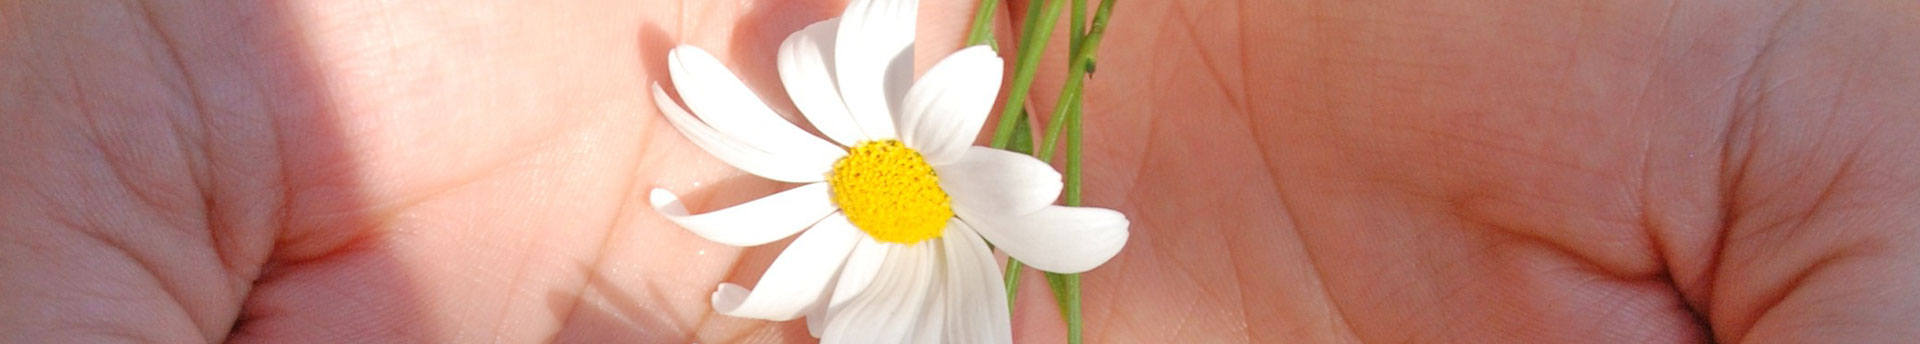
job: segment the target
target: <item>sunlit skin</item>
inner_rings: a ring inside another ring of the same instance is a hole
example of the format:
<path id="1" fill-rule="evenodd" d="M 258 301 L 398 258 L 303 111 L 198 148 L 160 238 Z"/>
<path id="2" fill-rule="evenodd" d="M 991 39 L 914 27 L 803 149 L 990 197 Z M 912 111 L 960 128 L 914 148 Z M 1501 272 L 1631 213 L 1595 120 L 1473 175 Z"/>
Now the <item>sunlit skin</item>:
<path id="1" fill-rule="evenodd" d="M 1900 342 L 1920 334 L 1920 69 L 1920 1 L 1157 1 L 1120 2 L 1092 81 L 1086 118 L 1086 203 L 1129 213 L 1133 238 L 1119 256 L 1085 276 L 1087 342 L 1835 342 Z M 779 42 L 790 32 L 839 12 L 841 1 L 482 1 L 0 2 L 0 342 L 563 342 L 809 342 L 803 322 L 769 323 L 712 314 L 707 296 L 719 282 L 751 284 L 784 244 L 742 250 L 703 240 L 652 213 L 645 192 L 661 186 L 684 195 L 696 213 L 748 200 L 788 187 L 734 170 L 695 147 L 663 121 L 645 87 L 667 81 L 665 53 L 678 43 L 710 50 L 794 120 L 773 63 Z M 972 3 L 924 2 L 915 64 L 921 71 L 958 46 Z M 1029 271 L 1013 321 L 1022 342 L 1059 342 L 1063 330 L 1038 275 Z M 1037 89 L 1060 85 L 1061 30 Z M 1053 94 L 1042 92 L 1035 105 L 1050 110 Z"/>

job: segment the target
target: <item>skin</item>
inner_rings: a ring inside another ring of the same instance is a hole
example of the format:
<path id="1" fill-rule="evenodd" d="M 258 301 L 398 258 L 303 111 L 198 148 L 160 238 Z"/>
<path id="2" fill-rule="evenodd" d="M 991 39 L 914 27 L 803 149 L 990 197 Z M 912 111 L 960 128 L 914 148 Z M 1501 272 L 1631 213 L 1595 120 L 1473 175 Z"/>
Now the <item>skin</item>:
<path id="1" fill-rule="evenodd" d="M 1086 203 L 1129 213 L 1133 237 L 1122 254 L 1085 277 L 1088 342 L 1900 342 L 1920 333 L 1920 124 L 1920 2 L 1890 1 L 1405 1 L 1129 1 L 1119 4 L 1088 95 Z M 659 186 L 684 194 L 696 212 L 743 202 L 789 186 L 748 176 L 699 151 L 663 121 L 645 87 L 667 82 L 665 54 L 674 44 L 696 44 L 718 55 L 776 108 L 795 118 L 772 63 L 780 39 L 809 23 L 838 14 L 838 1 L 657 3 L 646 1 L 178 2 L 0 1 L 0 181 L 0 342 L 807 342 L 802 322 L 770 323 L 715 315 L 706 298 L 718 282 L 752 283 L 785 243 L 743 250 L 707 242 L 658 218 L 646 203 L 646 191 Z M 928 1 L 922 5 L 918 69 L 957 48 L 973 4 Z M 1022 341 L 1059 342 L 1063 333 L 1038 275 L 1029 271 L 1013 320 Z M 1059 31 L 1037 89 L 1058 89 L 1065 31 Z M 1042 92 L 1035 105 L 1050 110 L 1053 96 Z"/>

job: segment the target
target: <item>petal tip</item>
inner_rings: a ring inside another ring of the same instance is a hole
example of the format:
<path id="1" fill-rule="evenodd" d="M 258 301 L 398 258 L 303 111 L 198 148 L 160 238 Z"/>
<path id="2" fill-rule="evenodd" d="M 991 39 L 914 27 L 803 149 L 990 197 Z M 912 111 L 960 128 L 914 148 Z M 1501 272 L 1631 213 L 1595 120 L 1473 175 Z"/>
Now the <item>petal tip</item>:
<path id="1" fill-rule="evenodd" d="M 721 283 L 710 296 L 710 302 L 715 311 L 724 314 L 732 316 L 732 311 L 736 310 L 745 300 L 750 293 L 750 291 L 738 285 L 730 283 Z"/>
<path id="2" fill-rule="evenodd" d="M 667 207 L 673 205 L 677 205 L 679 201 L 678 197 L 672 192 L 663 188 L 655 188 L 650 191 L 649 199 L 652 206 L 657 209 Z"/>
<path id="3" fill-rule="evenodd" d="M 664 89 L 660 82 L 656 81 L 650 83 L 650 87 L 656 98 L 657 103 L 660 99 L 657 98 L 664 98 L 667 94 Z"/>
<path id="4" fill-rule="evenodd" d="M 1090 207 L 1049 206 L 1031 214 L 995 219 L 991 217 L 979 218 L 989 223 L 974 227 L 983 237 L 1000 245 L 1001 250 L 1037 269 L 1057 273 L 1082 273 L 1104 265 L 1121 251 L 1130 235 L 1128 228 L 1130 223 L 1122 213 L 1110 209 Z"/>

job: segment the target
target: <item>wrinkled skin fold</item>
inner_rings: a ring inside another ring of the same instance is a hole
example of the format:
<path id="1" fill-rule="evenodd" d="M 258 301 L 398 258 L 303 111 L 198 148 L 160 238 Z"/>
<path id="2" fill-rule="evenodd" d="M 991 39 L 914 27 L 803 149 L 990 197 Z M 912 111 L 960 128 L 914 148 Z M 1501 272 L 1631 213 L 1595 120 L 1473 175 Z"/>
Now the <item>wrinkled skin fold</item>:
<path id="1" fill-rule="evenodd" d="M 1085 276 L 1089 342 L 1900 342 L 1920 335 L 1920 267 L 1920 2 L 1457 1 L 1431 2 L 1253 1 L 1130 1 L 1119 4 L 1087 96 L 1087 204 L 1126 211 L 1133 234 L 1121 255 Z M 768 323 L 713 315 L 707 296 L 719 282 L 752 285 L 780 246 L 742 250 L 700 240 L 648 209 L 648 189 L 672 188 L 694 213 L 721 208 L 793 187 L 747 176 L 695 148 L 660 118 L 647 85 L 667 80 L 666 51 L 679 43 L 705 47 L 787 118 L 804 124 L 781 88 L 773 59 L 786 35 L 839 12 L 841 2 L 473 1 L 354 1 L 197 3 L 177 1 L 0 2 L 0 242 L 0 342 L 736 342 L 810 342 L 804 322 Z M 973 3 L 922 2 L 916 64 L 921 71 L 959 47 Z M 1013 319 L 1016 340 L 1046 342 L 1063 336 L 1043 283 L 1029 275 Z M 1058 89 L 1062 31 L 1036 89 Z M 1007 13 L 1025 14 L 1024 1 L 1001 11 L 1002 44 L 1009 47 Z M 1041 93 L 1035 108 L 1051 109 L 1052 94 Z"/>

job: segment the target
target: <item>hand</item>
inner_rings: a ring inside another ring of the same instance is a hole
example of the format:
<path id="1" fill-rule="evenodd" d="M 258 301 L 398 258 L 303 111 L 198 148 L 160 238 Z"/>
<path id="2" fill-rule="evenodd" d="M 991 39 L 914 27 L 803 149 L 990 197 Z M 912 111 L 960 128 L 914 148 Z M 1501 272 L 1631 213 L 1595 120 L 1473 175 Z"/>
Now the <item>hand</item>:
<path id="1" fill-rule="evenodd" d="M 1088 102 L 1087 204 L 1122 209 L 1134 220 L 1133 241 L 1117 259 L 1086 276 L 1088 342 L 1375 341 L 1522 342 L 1887 341 L 1913 337 L 1920 297 L 1904 291 L 1920 283 L 1919 178 L 1920 83 L 1920 7 L 1910 3 L 1633 4 L 1460 2 L 1421 4 L 1128 1 L 1117 8 Z M 741 173 L 696 149 L 660 119 L 645 88 L 666 79 L 664 55 L 676 43 L 714 51 L 775 107 L 792 114 L 773 68 L 773 51 L 788 32 L 838 13 L 839 1 L 678 3 L 659 1 L 186 4 L 151 0 L 124 6 L 95 2 L 17 4 L 0 15 L 0 105 L 0 244 L 0 341 L 471 342 L 660 342 L 809 341 L 802 324 L 752 321 L 711 314 L 706 296 L 721 280 L 752 284 L 780 245 L 740 250 L 704 241 L 654 215 L 643 196 L 656 186 L 685 193 L 696 211 L 737 203 L 786 187 Z M 973 4 L 923 3 L 919 68 L 955 49 Z M 1017 338 L 1053 342 L 1061 331 L 1042 282 L 1030 272 L 1015 317 Z M 1048 69 L 1036 89 L 1057 89 L 1061 71 Z"/>

